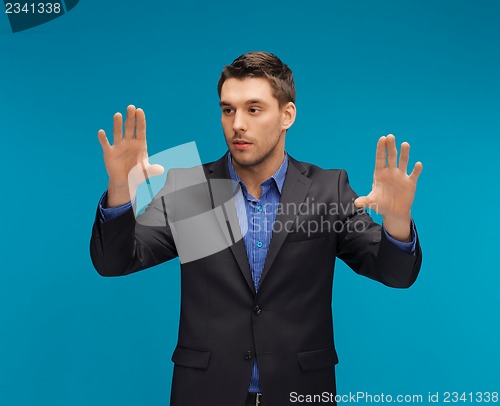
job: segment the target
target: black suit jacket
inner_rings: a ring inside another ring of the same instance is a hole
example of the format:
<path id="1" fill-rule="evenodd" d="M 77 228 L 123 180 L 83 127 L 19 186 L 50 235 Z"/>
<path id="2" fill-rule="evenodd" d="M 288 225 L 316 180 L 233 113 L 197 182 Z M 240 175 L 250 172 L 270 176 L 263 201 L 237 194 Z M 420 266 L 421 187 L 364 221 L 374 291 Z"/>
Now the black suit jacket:
<path id="1" fill-rule="evenodd" d="M 415 255 L 406 254 L 388 240 L 382 230 L 365 212 L 354 207 L 353 202 L 357 196 L 349 186 L 346 172 L 342 170 L 325 170 L 311 164 L 298 161 L 289 156 L 289 165 L 281 196 L 282 211 L 278 211 L 276 222 L 287 226 L 274 228 L 257 295 L 254 288 L 245 247 L 241 239 L 227 248 L 203 258 L 181 264 L 181 310 L 178 343 L 172 357 L 174 365 L 171 399 L 172 406 L 195 406 L 203 404 L 243 406 L 248 388 L 254 356 L 258 362 L 261 387 L 265 404 L 273 406 L 290 405 L 290 393 L 307 394 L 335 393 L 335 365 L 338 361 L 335 348 L 331 304 L 335 258 L 340 258 L 356 272 L 392 287 L 405 288 L 413 284 L 419 272 L 421 261 L 421 250 L 417 239 Z M 97 210 L 90 246 L 92 260 L 97 271 L 104 276 L 126 275 L 174 258 L 178 255 L 172 231 L 168 224 L 161 226 L 148 226 L 137 222 L 131 208 L 126 214 L 104 223 Z M 213 179 L 228 178 L 227 153 L 221 159 L 202 166 L 209 184 Z M 157 201 L 150 206 L 143 216 L 163 214 Z M 323 224 L 319 231 L 313 233 L 304 228 L 304 224 Z M 296 211 L 303 202 L 315 203 L 314 209 Z M 210 196 L 213 205 L 217 205 L 217 199 Z M 327 224 L 335 225 L 329 230 Z"/>

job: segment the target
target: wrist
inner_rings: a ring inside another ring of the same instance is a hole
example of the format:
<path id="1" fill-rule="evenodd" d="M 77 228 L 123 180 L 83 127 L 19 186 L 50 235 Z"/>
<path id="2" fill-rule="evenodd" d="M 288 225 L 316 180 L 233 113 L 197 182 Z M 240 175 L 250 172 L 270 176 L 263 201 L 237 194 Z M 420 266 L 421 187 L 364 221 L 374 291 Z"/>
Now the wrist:
<path id="1" fill-rule="evenodd" d="M 409 213 L 406 215 L 401 217 L 387 216 L 383 216 L 383 224 L 384 228 L 389 235 L 395 239 L 402 242 L 412 242 L 411 229 L 411 214 Z"/>
<path id="2" fill-rule="evenodd" d="M 135 195 L 135 190 L 130 189 L 128 182 L 121 182 L 109 181 L 108 185 L 107 202 L 107 207 L 111 208 L 123 205 L 131 201 Z"/>

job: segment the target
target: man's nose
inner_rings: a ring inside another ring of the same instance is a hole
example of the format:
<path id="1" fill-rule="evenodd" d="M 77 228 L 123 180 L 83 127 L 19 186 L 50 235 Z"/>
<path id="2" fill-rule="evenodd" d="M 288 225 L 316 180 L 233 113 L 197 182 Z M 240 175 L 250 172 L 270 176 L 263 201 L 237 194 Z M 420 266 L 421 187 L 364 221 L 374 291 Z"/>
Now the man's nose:
<path id="1" fill-rule="evenodd" d="M 233 125 L 233 129 L 236 133 L 241 132 L 245 132 L 247 128 L 246 122 L 244 116 L 241 112 L 236 111 L 234 117 Z"/>

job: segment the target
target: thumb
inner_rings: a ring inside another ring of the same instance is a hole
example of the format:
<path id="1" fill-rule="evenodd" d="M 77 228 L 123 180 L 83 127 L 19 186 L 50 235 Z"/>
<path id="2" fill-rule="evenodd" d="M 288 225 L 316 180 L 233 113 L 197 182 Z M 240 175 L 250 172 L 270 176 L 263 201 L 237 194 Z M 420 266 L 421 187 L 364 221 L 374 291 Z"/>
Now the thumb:
<path id="1" fill-rule="evenodd" d="M 162 175 L 164 172 L 164 167 L 161 165 L 157 164 L 153 164 L 148 167 L 147 172 L 149 176 L 150 177 Z"/>
<path id="2" fill-rule="evenodd" d="M 164 169 L 162 165 L 156 164 L 151 165 L 145 160 L 138 162 L 129 172 L 128 177 L 129 184 L 131 188 L 136 188 L 142 183 L 155 176 L 160 175 L 164 173 Z"/>
<path id="3" fill-rule="evenodd" d="M 359 208 L 365 208 L 369 207 L 370 201 L 368 197 L 366 196 L 361 196 L 354 200 L 354 205 Z"/>

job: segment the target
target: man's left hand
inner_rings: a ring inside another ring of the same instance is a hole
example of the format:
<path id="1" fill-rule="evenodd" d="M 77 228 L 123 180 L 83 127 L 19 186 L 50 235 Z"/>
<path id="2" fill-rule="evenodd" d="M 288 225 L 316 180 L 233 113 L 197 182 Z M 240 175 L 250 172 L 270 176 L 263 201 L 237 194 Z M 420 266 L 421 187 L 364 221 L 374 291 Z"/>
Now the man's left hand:
<path id="1" fill-rule="evenodd" d="M 376 156 L 376 162 L 373 180 L 372 191 L 366 196 L 360 196 L 353 203 L 358 207 L 363 207 L 372 209 L 382 216 L 385 230 L 394 238 L 401 241 L 411 241 L 411 233 L 410 229 L 411 219 L 411 208 L 415 194 L 417 180 L 423 168 L 421 161 L 416 163 L 410 175 L 407 174 L 407 169 L 410 145 L 406 142 L 401 143 L 401 151 L 398 167 L 397 160 L 397 150 L 394 136 L 390 134 L 380 138 L 377 145 Z"/>

